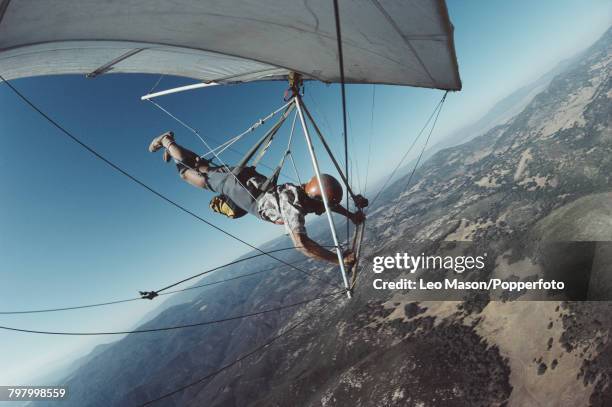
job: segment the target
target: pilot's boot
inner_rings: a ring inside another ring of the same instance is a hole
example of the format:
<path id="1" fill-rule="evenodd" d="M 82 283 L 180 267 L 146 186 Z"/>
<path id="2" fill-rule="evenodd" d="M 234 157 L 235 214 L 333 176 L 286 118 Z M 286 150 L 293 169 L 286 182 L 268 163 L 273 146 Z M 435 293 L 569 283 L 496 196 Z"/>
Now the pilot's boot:
<path id="1" fill-rule="evenodd" d="M 155 152 L 159 150 L 163 147 L 164 147 L 163 142 L 164 139 L 168 137 L 169 141 L 174 142 L 174 136 L 173 132 L 169 131 L 168 131 L 154 138 L 151 142 L 148 148 L 150 152 Z"/>

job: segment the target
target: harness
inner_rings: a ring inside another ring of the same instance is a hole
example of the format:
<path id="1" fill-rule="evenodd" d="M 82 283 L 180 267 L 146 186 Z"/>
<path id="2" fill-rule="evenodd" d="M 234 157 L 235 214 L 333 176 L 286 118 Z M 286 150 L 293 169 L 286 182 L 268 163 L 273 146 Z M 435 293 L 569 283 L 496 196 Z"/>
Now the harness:
<path id="1" fill-rule="evenodd" d="M 255 201 L 265 193 L 273 190 L 276 186 L 282 169 L 287 157 L 291 155 L 291 147 L 295 123 L 294 118 L 288 143 L 279 163 L 272 172 L 266 179 L 256 190 L 248 188 L 247 181 L 255 175 L 259 175 L 256 170 L 258 165 L 268 151 L 277 133 L 295 107 L 295 104 L 290 104 L 281 115 L 279 119 L 247 152 L 238 164 L 231 171 L 233 177 L 237 179 Z M 210 202 L 209 206 L 213 211 L 234 219 L 239 218 L 245 215 L 247 211 L 237 205 L 227 195 L 221 194 L 212 198 Z M 277 196 L 276 198 L 280 210 L 280 204 Z M 221 190 L 227 181 L 227 180 L 221 185 Z M 252 163 L 249 166 L 249 162 L 253 159 Z"/>

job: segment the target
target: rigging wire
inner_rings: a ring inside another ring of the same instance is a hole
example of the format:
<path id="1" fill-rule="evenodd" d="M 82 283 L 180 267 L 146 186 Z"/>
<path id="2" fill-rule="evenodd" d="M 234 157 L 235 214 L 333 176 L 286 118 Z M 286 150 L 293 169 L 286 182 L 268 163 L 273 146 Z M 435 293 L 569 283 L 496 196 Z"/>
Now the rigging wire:
<path id="1" fill-rule="evenodd" d="M 418 167 L 424 153 L 427 148 L 429 141 L 434 130 L 438 119 L 445 101 L 448 91 L 444 95 L 442 99 L 440 104 L 440 108 L 438 109 L 434 120 L 428 135 L 415 164 L 409 176 L 407 181 L 404 186 L 400 191 L 400 193 L 398 197 L 398 201 L 395 205 L 391 217 L 393 219 L 399 206 L 401 194 L 406 191 L 411 182 L 414 175 Z"/>
<path id="2" fill-rule="evenodd" d="M 339 64 L 339 68 L 341 89 L 343 120 L 345 167 L 345 172 L 347 180 L 347 184 L 349 184 L 349 174 L 348 151 L 347 113 L 346 104 L 345 76 L 344 71 L 344 64 L 342 46 L 341 28 L 339 10 L 338 0 L 333 0 L 336 32 L 337 43 Z M 347 241 L 350 241 L 350 222 L 346 221 Z M 346 202 L 346 208 L 349 209 L 350 201 L 348 194 L 347 193 Z"/>
<path id="3" fill-rule="evenodd" d="M 312 91 L 305 94 L 304 97 L 310 99 L 309 105 L 312 106 L 320 120 L 323 122 L 321 127 L 325 126 L 325 132 L 328 134 L 333 134 L 332 127 L 329 121 L 325 112 L 319 109 L 316 101 L 313 95 Z"/>
<path id="4" fill-rule="evenodd" d="M 297 169 L 297 168 L 293 155 L 293 153 L 290 153 L 289 156 L 293 169 L 299 183 L 299 185 L 303 185 L 301 178 Z"/>
<path id="5" fill-rule="evenodd" d="M 361 181 L 361 169 L 359 165 L 360 159 L 355 159 L 352 157 L 358 157 L 356 153 L 354 140 L 354 136 L 355 132 L 353 130 L 351 117 L 350 112 L 347 112 L 347 125 L 349 132 L 349 154 L 350 152 L 349 164 L 355 169 L 351 168 L 351 177 L 354 181 L 356 178 L 357 187 L 360 194 L 363 194 L 363 189 Z M 357 174 L 356 176 L 353 174 Z"/>
<path id="6" fill-rule="evenodd" d="M 224 147 L 217 153 L 220 154 L 241 138 L 249 133 L 253 132 L 255 130 L 284 109 L 288 107 L 291 102 L 286 103 L 286 104 L 275 110 L 266 116 L 260 119 L 255 122 L 248 128 L 241 133 L 229 140 L 222 144 L 217 148 Z M 191 129 L 191 127 L 187 127 L 192 131 L 195 131 L 195 129 Z M 211 153 L 206 153 L 203 158 Z"/>
<path id="7" fill-rule="evenodd" d="M 293 157 L 293 153 L 291 149 L 293 136 L 294 135 L 295 125 L 298 116 L 298 112 L 296 109 L 292 123 L 288 142 L 288 146 L 284 157 L 289 156 L 293 169 L 298 181 L 299 185 L 302 185 L 301 177 L 300 176 L 295 162 Z M 284 164 L 285 157 L 282 162 Z M 283 175 L 285 174 L 279 173 Z"/>
<path id="8" fill-rule="evenodd" d="M 165 76 L 165 74 L 161 74 L 157 80 L 154 84 L 152 88 L 150 89 L 148 93 L 151 94 L 157 87 Z"/>
<path id="9" fill-rule="evenodd" d="M 325 132 L 321 129 L 312 116 L 312 112 L 306 109 L 307 114 L 312 122 L 316 132 L 317 132 L 321 138 L 323 133 L 333 135 L 335 132 L 330 125 L 326 114 L 323 109 L 319 109 L 312 91 L 304 96 L 310 98 L 310 104 L 321 121 L 321 126 Z M 336 168 L 341 175 L 341 166 L 345 165 L 344 157 L 332 158 L 332 163 L 337 162 Z M 350 154 L 355 157 L 355 151 L 352 144 L 350 146 Z M 359 191 L 361 194 L 361 182 L 359 176 L 357 179 Z M 331 144 L 328 144 L 328 154 L 332 155 L 332 148 Z M 350 114 L 348 114 L 348 121 L 349 131 L 351 128 Z M 333 138 L 332 141 L 323 142 L 325 147 L 325 143 L 333 143 Z M 349 159 L 349 165 L 352 165 L 353 160 Z M 353 194 L 350 190 L 348 191 L 353 197 Z M 347 185 L 346 185 L 349 189 L 351 188 Z M 339 106 L 338 110 L 340 110 Z M 358 165 L 357 168 L 359 170 Z"/>
<path id="10" fill-rule="evenodd" d="M 366 170 L 365 179 L 364 196 L 367 192 L 368 182 L 370 166 L 370 161 L 372 148 L 372 144 L 374 125 L 375 98 L 376 91 L 376 87 L 373 83 L 372 88 L 372 100 L 371 113 L 370 130 L 369 135 L 368 152 Z"/>
<path id="11" fill-rule="evenodd" d="M 0 311 L 0 315 L 34 314 L 39 313 L 57 312 L 64 311 L 92 308 L 147 299 L 142 297 L 136 297 L 134 298 L 84 305 L 34 310 L 12 311 Z M 214 282 L 188 287 L 184 289 L 174 290 L 158 294 L 159 296 L 168 295 L 174 293 L 186 291 L 198 288 L 222 283 L 277 269 L 276 267 L 266 269 L 229 278 L 220 280 Z M 215 267 L 188 279 L 184 280 L 187 281 L 198 276 L 212 272 L 228 266 L 232 265 L 258 257 L 264 256 L 264 254 L 260 253 L 259 254 L 243 258 Z M 270 253 L 295 249 L 294 246 L 270 251 Z M 301 263 L 310 259 L 305 259 L 291 264 Z"/>
<path id="12" fill-rule="evenodd" d="M 361 170 L 359 166 L 359 160 L 352 157 L 357 157 L 354 140 L 354 135 L 350 113 L 351 112 L 347 112 L 347 121 L 349 145 L 349 162 L 351 177 L 354 181 L 353 180 L 354 185 L 356 183 L 357 190 L 359 194 L 363 194 L 363 190 L 361 182 Z M 353 174 L 357 174 L 356 176 Z"/>
<path id="13" fill-rule="evenodd" d="M 323 133 L 332 135 L 336 132 L 332 128 L 323 108 L 322 105 L 319 105 L 313 95 L 313 91 L 309 93 L 304 96 L 310 99 L 310 104 L 321 121 L 321 126 L 325 131 Z M 344 160 L 344 157 L 337 157 L 338 164 L 343 166 L 346 164 L 346 160 Z M 349 147 L 350 149 L 350 153 L 353 157 L 356 155 L 352 143 Z M 350 115 L 347 111 L 348 124 L 349 130 L 351 130 L 351 124 Z M 361 180 L 357 177 L 359 192 L 361 192 Z M 352 160 L 349 158 L 349 165 L 352 165 Z M 351 132 L 349 131 L 349 137 L 352 141 Z M 341 110 L 340 106 L 337 110 Z M 315 120 L 312 117 L 311 120 Z M 359 169 L 358 165 L 356 169 Z M 330 147 L 331 150 L 331 144 Z"/>
<path id="14" fill-rule="evenodd" d="M 448 92 L 447 91 L 444 95 L 436 105 L 431 114 L 424 125 L 419 132 L 413 142 L 408 149 L 401 158 L 389 176 L 380 188 L 374 198 L 370 203 L 369 207 L 372 208 L 374 204 L 378 199 L 388 184 L 395 175 L 416 144 L 427 127 L 436 114 L 436 113 L 443 103 L 445 99 Z"/>
<path id="15" fill-rule="evenodd" d="M 148 406 L 166 398 L 170 397 L 194 386 L 198 385 L 232 367 L 253 355 L 265 349 L 281 338 L 296 330 L 299 327 L 303 325 L 309 320 L 316 316 L 321 314 L 328 306 L 342 298 L 337 292 L 338 297 L 329 301 L 317 310 L 312 312 L 304 318 L 291 326 L 282 332 L 272 337 L 259 346 L 218 369 L 198 379 L 180 387 L 170 392 L 164 394 L 156 398 L 139 405 L 138 407 L 143 407 Z"/>
<path id="16" fill-rule="evenodd" d="M 273 183 L 278 183 L 278 175 L 280 175 L 280 172 L 284 166 L 287 157 L 289 156 L 292 162 L 293 168 L 301 186 L 300 178 L 296 167 L 292 157 L 292 145 L 295 127 L 296 120 L 298 116 L 298 113 L 296 109 L 291 126 L 290 133 L 288 139 L 287 146 L 282 156 L 281 160 L 273 174 L 272 177 L 275 177 L 277 179 Z"/>
<path id="17" fill-rule="evenodd" d="M 331 139 L 330 139 L 329 143 L 333 143 L 335 141 L 333 137 L 336 132 L 332 127 L 324 110 L 322 104 L 319 109 L 319 106 L 313 95 L 313 92 L 309 92 L 304 96 L 310 99 L 309 107 L 311 105 L 319 120 L 317 127 L 320 123 L 320 127 L 325 131 L 323 133 L 330 135 Z M 340 156 L 336 158 L 340 165 L 344 166 L 345 162 L 344 157 Z M 337 146 L 333 145 L 335 150 Z M 330 151 L 332 146 L 330 144 Z M 310 119 L 314 121 L 314 118 Z M 340 106 L 338 109 L 340 110 Z"/>
<path id="18" fill-rule="evenodd" d="M 135 297 L 135 298 L 106 302 L 91 304 L 58 308 L 44 309 L 34 310 L 12 311 L 4 311 L 0 312 L 0 315 L 7 315 L 28 314 L 43 313 L 64 311 L 81 309 L 98 307 L 123 303 L 141 300 L 144 299 L 141 297 Z"/>
<path id="19" fill-rule="evenodd" d="M 321 281 L 328 285 L 332 284 L 299 268 L 294 266 L 287 262 L 272 255 L 240 238 L 198 215 L 180 204 L 167 197 L 131 174 L 101 154 L 84 142 L 75 136 L 64 127 L 44 112 L 17 89 L 0 74 L 0 80 L 6 84 L 12 91 L 17 96 L 51 124 L 76 143 L 112 168 L 158 197 L 185 213 L 206 224 L 212 228 L 261 253 L 310 277 Z M 340 286 L 333 284 L 334 288 Z"/>
<path id="20" fill-rule="evenodd" d="M 200 288 L 219 284 L 248 277 L 277 269 L 277 267 L 270 268 L 264 269 L 257 271 L 239 275 L 237 276 L 224 279 L 208 283 L 193 286 L 182 289 L 172 290 L 159 294 L 159 296 L 169 295 L 172 294 L 191 290 Z M 302 262 L 306 260 L 302 260 Z"/>
<path id="21" fill-rule="evenodd" d="M 160 293 L 166 290 L 174 287 L 178 285 L 204 275 L 208 274 L 212 272 L 228 266 L 233 265 L 248 260 L 259 257 L 265 254 L 259 253 L 260 254 L 253 255 L 246 257 L 241 258 L 214 268 L 205 271 L 189 277 L 164 287 L 154 292 Z M 299 249 L 304 247 L 300 246 L 298 247 L 292 247 L 270 250 L 265 253 L 274 253 L 294 249 Z M 324 247 L 336 247 L 334 246 L 321 246 Z M 331 285 L 331 282 L 326 282 Z"/>
<path id="22" fill-rule="evenodd" d="M 199 157 L 204 158 L 212 154 L 216 158 L 220 161 L 223 166 L 228 167 L 218 156 L 226 150 L 231 151 L 242 156 L 245 154 L 231 146 L 247 134 L 252 132 L 272 117 L 282 110 L 288 107 L 293 102 L 289 102 L 284 105 L 263 118 L 260 119 L 243 132 L 213 149 L 208 144 L 195 128 L 187 124 L 165 108 L 151 99 L 147 100 L 164 113 L 176 121 L 181 125 L 194 134 L 204 145 L 209 151 Z M 260 163 L 263 167 L 270 170 L 275 170 L 264 163 Z M 292 177 L 285 174 L 282 174 L 291 180 L 296 181 Z"/>
<path id="23" fill-rule="evenodd" d="M 180 124 L 195 134 L 205 146 L 208 150 L 208 153 L 212 153 L 215 158 L 220 162 L 223 167 L 236 181 L 251 197 L 256 202 L 256 198 L 244 184 L 240 180 L 237 176 L 206 141 L 199 133 L 197 130 L 187 124 L 157 103 L 151 100 L 148 100 L 169 116 L 175 120 Z"/>
<path id="24" fill-rule="evenodd" d="M 73 332 L 51 331 L 45 331 L 24 329 L 5 326 L 0 326 L 0 330 L 23 333 L 46 335 L 67 336 L 94 336 L 119 335 L 147 333 L 167 331 L 204 326 L 242 319 L 265 314 L 294 307 L 312 302 L 335 295 L 347 292 L 344 290 L 339 290 L 316 297 L 285 305 L 269 309 L 218 319 L 196 323 L 149 329 L 140 329 L 129 331 L 90 332 Z"/>

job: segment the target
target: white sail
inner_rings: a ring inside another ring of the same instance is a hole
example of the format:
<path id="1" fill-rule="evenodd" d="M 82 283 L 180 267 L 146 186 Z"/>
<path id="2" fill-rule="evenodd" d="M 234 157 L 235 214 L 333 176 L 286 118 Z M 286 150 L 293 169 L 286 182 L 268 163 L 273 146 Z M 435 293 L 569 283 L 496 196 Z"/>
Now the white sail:
<path id="1" fill-rule="evenodd" d="M 0 0 L 0 72 L 6 79 L 55 74 L 88 74 L 92 76 L 109 73 L 154 73 L 183 76 L 207 82 L 241 82 L 284 78 L 289 71 L 300 72 L 305 78 L 331 82 L 340 81 L 333 4 L 332 0 L 110 0 Z M 461 88 L 453 42 L 453 30 L 443 0 L 344 0 L 339 3 L 346 82 L 403 85 L 456 90 Z"/>

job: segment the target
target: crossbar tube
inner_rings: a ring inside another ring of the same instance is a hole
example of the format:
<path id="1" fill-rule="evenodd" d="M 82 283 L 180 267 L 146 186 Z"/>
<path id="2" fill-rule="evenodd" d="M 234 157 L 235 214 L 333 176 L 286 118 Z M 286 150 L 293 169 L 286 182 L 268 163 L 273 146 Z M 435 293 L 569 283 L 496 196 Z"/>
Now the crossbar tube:
<path id="1" fill-rule="evenodd" d="M 202 82 L 194 84 L 187 85 L 169 89 L 153 93 L 147 94 L 141 97 L 141 100 L 148 100 L 165 95 L 177 93 L 190 90 L 202 88 L 219 85 L 218 82 Z"/>

